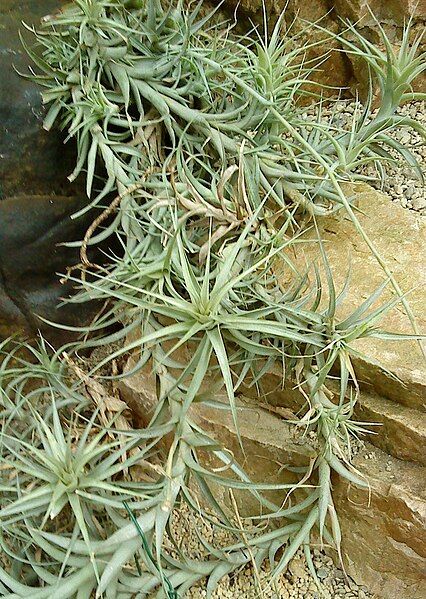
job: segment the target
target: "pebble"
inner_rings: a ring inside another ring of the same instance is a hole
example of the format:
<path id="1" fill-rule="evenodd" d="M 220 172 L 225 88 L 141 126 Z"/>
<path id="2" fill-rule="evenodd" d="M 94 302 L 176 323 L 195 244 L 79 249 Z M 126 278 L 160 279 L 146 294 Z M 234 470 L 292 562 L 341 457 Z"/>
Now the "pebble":
<path id="1" fill-rule="evenodd" d="M 414 210 L 419 211 L 424 211 L 426 208 L 426 197 L 414 197 L 412 200 L 412 205 Z"/>
<path id="2" fill-rule="evenodd" d="M 292 576 L 296 578 L 303 578 L 306 572 L 303 561 L 301 559 L 295 558 L 290 562 L 289 567 L 290 568 L 288 568 Z"/>
<path id="3" fill-rule="evenodd" d="M 388 194 L 392 201 L 402 207 L 422 215 L 426 215 L 426 188 L 416 175 L 413 169 L 407 165 L 395 151 L 387 148 L 390 154 L 396 157 L 399 163 L 395 165 L 384 165 L 385 174 L 383 182 L 378 176 L 375 169 L 372 165 L 360 167 L 359 173 L 373 177 L 370 185 Z M 323 118 L 329 118 L 334 109 L 335 115 L 332 123 L 339 128 L 349 128 L 354 116 L 360 109 L 360 104 L 354 101 L 346 100 L 339 100 L 333 109 L 334 103 L 323 107 Z M 409 149 L 422 168 L 426 161 L 426 145 L 419 132 L 409 129 L 400 129 L 395 131 L 390 135 Z M 426 100 L 407 103 L 398 109 L 397 114 L 409 117 L 426 126 Z"/>
<path id="4" fill-rule="evenodd" d="M 276 578 L 275 583 L 271 584 L 269 565 L 267 560 L 259 567 L 260 590 L 252 564 L 248 564 L 242 569 L 223 577 L 211 595 L 212 599 L 355 599 L 370 599 L 371 595 L 353 581 L 346 577 L 342 570 L 334 565 L 332 558 L 317 548 L 313 548 L 312 554 L 319 581 L 318 585 L 311 575 L 302 550 L 298 551 L 291 561 L 286 571 Z M 195 515 L 184 503 L 174 514 L 171 526 L 175 540 L 181 541 L 180 549 L 188 558 L 208 560 L 208 556 L 197 535 L 196 530 L 217 548 L 223 547 L 235 541 L 228 533 Z M 206 599 L 206 582 L 202 580 L 184 595 L 181 599 Z M 179 557 L 174 553 L 174 546 L 167 542 L 167 535 L 165 546 L 172 557 Z M 246 521 L 244 525 L 249 526 L 250 521 Z M 149 599 L 154 599 L 155 594 Z"/>

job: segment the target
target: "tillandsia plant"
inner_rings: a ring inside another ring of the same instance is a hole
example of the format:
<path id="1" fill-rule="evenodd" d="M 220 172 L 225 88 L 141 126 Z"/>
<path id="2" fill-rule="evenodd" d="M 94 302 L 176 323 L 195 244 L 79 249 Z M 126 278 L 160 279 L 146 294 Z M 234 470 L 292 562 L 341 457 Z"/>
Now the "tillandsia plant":
<path id="1" fill-rule="evenodd" d="M 230 31 L 209 24 L 209 16 L 199 18 L 202 3 L 186 10 L 180 0 L 165 10 L 159 1 L 144 2 L 135 9 L 121 1 L 81 0 L 58 15 L 46 19 L 43 28 L 36 33 L 39 52 L 27 48 L 40 72 L 33 78 L 46 88 L 42 98 L 51 106 L 44 124 L 48 130 L 56 120 L 77 140 L 78 158 L 73 180 L 86 165 L 87 193 L 91 196 L 97 163 L 105 167 L 106 180 L 86 209 L 98 204 L 110 191 L 119 194 L 89 232 L 82 249 L 82 261 L 87 264 L 86 244 L 100 241 L 119 228 L 125 232 L 127 248 L 146 239 L 145 228 L 140 222 L 139 212 L 161 201 L 167 224 L 168 210 L 162 203 L 175 200 L 187 213 L 193 210 L 207 218 L 217 217 L 221 225 L 214 239 L 237 226 L 260 208 L 257 220 L 263 220 L 268 209 L 293 214 L 294 210 L 320 216 L 344 208 L 384 269 L 412 320 L 411 310 L 395 279 L 360 225 L 341 183 L 366 179 L 355 168 L 370 162 L 395 161 L 386 147 L 399 151 L 419 172 L 420 168 L 409 151 L 396 144 L 388 134 L 394 127 L 417 126 L 412 120 L 395 116 L 396 107 L 407 97 L 415 98 L 410 84 L 425 68 L 424 56 L 415 57 L 420 41 L 409 47 L 409 23 L 400 50 L 397 54 L 382 31 L 386 52 L 371 49 L 371 44 L 357 33 L 360 45 L 349 44 L 349 50 L 369 59 L 367 63 L 382 88 L 382 108 L 365 128 L 369 107 L 353 121 L 350 131 L 343 131 L 321 118 L 321 89 L 318 85 L 318 117 L 308 124 L 302 117 L 297 103 L 313 93 L 306 88 L 315 65 L 305 59 L 311 45 L 298 44 L 298 37 L 281 37 L 283 16 L 270 35 L 253 39 L 232 35 Z M 116 209 L 116 217 L 106 229 L 94 235 L 99 224 Z"/>
<path id="2" fill-rule="evenodd" d="M 77 0 L 45 20 L 36 35 L 36 49 L 27 48 L 39 72 L 31 76 L 45 88 L 43 99 L 50 107 L 45 123 L 47 130 L 57 121 L 77 143 L 78 157 L 72 179 L 85 172 L 89 207 L 98 206 L 101 212 L 80 243 L 82 278 L 67 273 L 81 289 L 70 301 L 102 300 L 103 308 L 91 325 L 81 329 L 82 342 L 51 352 L 42 341 L 27 362 L 16 349 L 0 366 L 1 409 L 5 423 L 0 448 L 3 493 L 0 500 L 1 541 L 4 553 L 0 571 L 0 591 L 5 597 L 78 598 L 178 597 L 203 578 L 210 597 L 219 579 L 251 562 L 257 566 L 269 559 L 272 580 L 281 574 L 301 546 L 315 575 L 309 547 L 314 533 L 341 553 L 341 533 L 332 495 L 331 476 L 333 470 L 355 485 L 369 485 L 351 464 L 351 440 L 363 433 L 366 425 L 352 420 L 359 389 L 352 364 L 353 342 L 363 337 L 398 338 L 377 328 L 382 314 L 404 299 L 395 280 L 396 296 L 376 307 L 387 281 L 350 315 L 338 315 L 345 293 L 336 290 L 319 232 L 317 241 L 319 264 L 302 272 L 294 256 L 305 241 L 304 233 L 323 216 L 344 209 L 382 265 L 382 260 L 360 226 L 344 183 L 367 180 L 356 171 L 361 164 L 393 162 L 392 148 L 420 172 L 413 156 L 388 135 L 394 127 L 419 125 L 395 114 L 399 102 L 412 97 L 411 82 L 425 66 L 416 54 L 418 42 L 409 47 L 409 26 L 398 54 L 385 39 L 386 52 L 379 51 L 354 30 L 358 44 L 341 41 L 367 61 L 382 90 L 382 106 L 375 116 L 368 105 L 345 131 L 322 119 L 322 87 L 310 80 L 318 65 L 305 58 L 309 48 L 285 30 L 283 16 L 272 31 L 238 37 L 227 25 L 212 25 L 212 15 L 201 16 L 202 3 L 187 8 L 178 0 L 165 9 L 159 0 Z M 238 396 L 245 386 L 261 390 L 262 378 L 275 366 L 281 364 L 283 383 L 300 389 L 302 402 L 292 425 L 317 434 L 316 454 L 307 467 L 289 472 L 290 483 L 253 482 L 232 454 L 201 427 L 196 408 L 206 404 L 231 413 L 239 441 Z M 156 401 L 148 426 L 135 429 L 125 405 L 108 386 L 124 374 L 116 371 L 121 359 L 132 356 L 127 376 L 149 369 L 146 384 Z M 183 502 L 193 514 L 228 532 L 232 540 L 220 549 L 199 533 L 203 558 L 188 556 L 173 537 L 173 518 Z M 262 508 L 248 527 L 214 497 L 216 487 L 251 494 Z M 113 234 L 121 241 L 122 251 L 103 265 L 89 264 L 86 246 L 104 241 Z M 78 357 L 101 346 L 116 348 L 85 371 Z M 301 102 L 313 98 L 318 113 L 309 121 L 303 118 Z M 278 275 L 278 263 L 284 263 L 292 276 L 287 284 Z"/>

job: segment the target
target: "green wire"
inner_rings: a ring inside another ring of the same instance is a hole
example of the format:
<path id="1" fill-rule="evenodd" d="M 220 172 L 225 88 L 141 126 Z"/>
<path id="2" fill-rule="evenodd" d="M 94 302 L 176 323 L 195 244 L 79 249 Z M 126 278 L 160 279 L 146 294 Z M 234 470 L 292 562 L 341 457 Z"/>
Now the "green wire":
<path id="1" fill-rule="evenodd" d="M 140 526 L 137 520 L 126 501 L 123 501 L 123 504 L 142 541 L 143 548 L 152 566 L 158 571 L 163 582 L 168 587 L 164 589 L 167 595 L 167 599 L 180 599 L 179 595 L 168 578 L 168 577 L 163 574 L 156 561 L 150 549 L 146 536 Z M 140 565 L 136 558 L 136 564 L 139 574 L 141 575 Z"/>

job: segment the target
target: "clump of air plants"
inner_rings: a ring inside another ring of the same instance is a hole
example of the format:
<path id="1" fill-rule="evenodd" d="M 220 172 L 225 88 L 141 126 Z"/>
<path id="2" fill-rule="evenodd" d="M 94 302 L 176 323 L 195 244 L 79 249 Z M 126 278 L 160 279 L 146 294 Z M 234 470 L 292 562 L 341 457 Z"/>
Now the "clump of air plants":
<path id="1" fill-rule="evenodd" d="M 35 29 L 36 49 L 26 48 L 39 71 L 31 76 L 44 87 L 43 99 L 50 107 L 44 125 L 48 129 L 56 122 L 77 142 L 78 158 L 71 180 L 84 172 L 87 184 L 88 206 L 102 210 L 80 244 L 82 277 L 72 277 L 81 288 L 72 301 L 103 300 L 104 308 L 90 327 L 82 328 L 83 340 L 51 354 L 45 346 L 32 350 L 38 366 L 5 360 L 0 368 L 1 410 L 8 423 L 1 439 L 2 496 L 0 500 L 1 542 L 7 559 L 0 569 L 0 591 L 7 597 L 117 598 L 146 597 L 157 589 L 159 597 L 179 597 L 200 580 L 206 579 L 208 597 L 221 577 L 249 563 L 269 560 L 272 580 L 282 572 L 301 546 L 315 576 L 309 547 L 313 530 L 340 555 L 341 535 L 330 482 L 332 470 L 356 485 L 369 485 L 350 464 L 350 442 L 365 429 L 351 418 L 359 391 L 351 361 L 353 341 L 364 337 L 397 338 L 377 328 L 382 313 L 404 299 L 396 281 L 391 280 L 396 296 L 379 308 L 376 303 L 387 281 L 346 318 L 339 318 L 338 307 L 345 295 L 337 292 L 318 232 L 319 267 L 300 272 L 292 259 L 307 229 L 325 215 L 344 209 L 387 273 L 386 265 L 360 227 L 346 183 L 368 180 L 359 167 L 394 162 L 389 146 L 421 174 L 414 157 L 388 134 L 396 127 L 417 127 L 415 121 L 396 115 L 398 104 L 414 96 L 410 84 L 425 67 L 423 57 L 417 57 L 419 39 L 410 46 L 408 25 L 400 51 L 395 52 L 382 31 L 385 53 L 369 43 L 351 26 L 358 45 L 341 40 L 349 51 L 363 56 L 382 90 L 382 107 L 371 119 L 371 99 L 345 131 L 322 119 L 322 86 L 314 95 L 318 118 L 304 119 L 298 100 L 313 93 L 310 78 L 315 65 L 304 60 L 308 48 L 283 31 L 283 17 L 272 31 L 241 38 L 224 25 L 210 25 L 210 15 L 200 18 L 201 4 L 186 9 L 179 0 L 165 9 L 159 1 L 77 0 Z M 256 388 L 274 364 L 282 364 L 283 382 L 299 386 L 306 401 L 294 424 L 317 432 L 317 456 L 293 484 L 253 483 L 227 450 L 201 428 L 191 410 L 193 402 L 215 404 L 217 392 L 224 390 L 227 403 L 219 406 L 232 412 L 238 437 L 237 392 L 246 381 Z M 112 413 L 107 417 L 99 386 L 103 367 L 131 354 L 135 372 L 148 365 L 155 380 L 156 409 L 148 426 L 141 431 L 126 425 L 125 406 L 110 399 Z M 200 536 L 209 557 L 192 560 L 177 547 L 169 553 L 163 543 L 175 510 L 183 502 L 236 539 L 220 550 Z M 251 493 L 263 508 L 256 525 L 246 530 L 215 500 L 213 485 Z M 87 244 L 99 243 L 115 234 L 122 243 L 122 256 L 112 256 L 107 266 L 88 263 Z M 76 369 L 72 354 L 113 343 L 122 345 L 87 373 Z M 276 273 L 277 260 L 285 261 L 294 276 L 285 286 Z M 329 392 L 329 380 L 339 366 L 339 392 Z M 282 505 L 268 499 L 268 491 L 282 492 Z M 11 427 L 14 418 L 24 418 L 27 426 Z M 35 371 L 39 380 L 33 389 L 28 386 Z M 206 454 L 218 468 L 206 467 Z"/>

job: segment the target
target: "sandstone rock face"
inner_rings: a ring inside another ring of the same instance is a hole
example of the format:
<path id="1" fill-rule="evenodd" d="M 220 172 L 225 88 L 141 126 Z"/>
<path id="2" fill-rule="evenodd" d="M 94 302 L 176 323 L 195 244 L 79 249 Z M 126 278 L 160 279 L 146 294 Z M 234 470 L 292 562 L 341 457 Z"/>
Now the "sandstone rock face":
<path id="1" fill-rule="evenodd" d="M 156 385 L 151 373 L 150 364 L 135 374 L 118 381 L 118 388 L 123 399 L 132 412 L 134 420 L 133 422 L 135 427 L 144 427 L 148 425 L 150 420 L 153 415 L 157 402 Z M 131 372 L 136 367 L 136 361 L 129 357 L 125 369 L 125 373 Z"/>
<path id="2" fill-rule="evenodd" d="M 264 3 L 272 24 L 285 8 L 285 21 L 296 33 L 306 26 L 303 21 L 315 22 L 319 20 L 321 25 L 333 32 L 344 31 L 344 20 L 349 20 L 357 25 L 364 35 L 373 42 L 380 43 L 380 37 L 376 20 L 381 24 L 392 41 L 398 42 L 401 37 L 402 28 L 411 16 L 415 32 L 420 33 L 425 26 L 426 18 L 426 0 L 311 0 L 307 2 L 302 0 L 249 0 L 227 0 L 227 4 L 233 9 L 238 5 L 242 21 L 246 17 L 262 23 Z M 334 86 L 350 86 L 353 92 L 359 93 L 363 98 L 368 92 L 367 70 L 364 63 L 351 56 L 334 51 L 321 67 L 321 72 L 315 76 L 323 83 Z M 321 38 L 321 34 L 311 26 L 302 39 L 308 42 Z M 418 91 L 426 91 L 426 75 L 421 75 L 414 88 Z M 310 57 L 315 58 L 324 53 L 324 49 L 314 50 Z M 325 49 L 329 50 L 333 45 L 328 41 Z M 295 17 L 299 17 L 301 21 L 294 21 Z"/>
<path id="3" fill-rule="evenodd" d="M 393 22 L 398 25 L 402 26 L 410 16 L 417 20 L 424 20 L 426 17 L 426 0 L 334 0 L 333 4 L 336 12 L 340 16 L 344 18 L 348 18 L 354 21 L 362 19 L 362 24 L 374 27 L 375 23 L 374 19 L 386 23 Z"/>
<path id="4" fill-rule="evenodd" d="M 356 413 L 357 418 L 365 422 L 372 422 L 378 425 L 371 427 L 372 434 L 366 436 L 374 445 L 395 458 L 414 462 L 426 466 L 426 419 L 422 411 L 404 406 L 375 394 L 370 394 L 362 391 Z"/>
<path id="5" fill-rule="evenodd" d="M 426 419 L 423 409 L 410 408 L 364 388 L 362 388 L 355 411 L 355 419 L 373 424 L 367 427 L 371 432 L 365 435 L 369 442 L 395 458 L 414 462 L 426 466 Z M 292 388 L 292 383 L 288 382 L 282 387 L 282 374 L 277 368 L 268 373 L 260 383 L 260 400 L 262 404 L 266 403 L 274 409 L 286 408 L 296 413 L 306 405 L 304 397 L 296 390 Z M 243 387 L 244 394 L 253 401 L 258 397 L 252 386 Z"/>
<path id="6" fill-rule="evenodd" d="M 343 532 L 343 553 L 347 572 L 358 584 L 366 586 L 374 596 L 386 599 L 423 599 L 426 552 L 426 491 L 424 483 L 426 468 L 418 464 L 395 458 L 366 442 L 365 448 L 355 457 L 354 465 L 369 482 L 369 490 L 357 488 L 336 476 L 333 482 L 333 496 Z M 287 484 L 295 481 L 284 465 L 299 467 L 308 465 L 311 457 L 315 455 L 314 449 L 308 440 L 301 438 L 299 432 L 275 414 L 258 407 L 258 402 L 241 397 L 237 408 L 240 433 L 245 451 L 245 457 L 241 451 L 230 412 L 198 404 L 192 408 L 192 416 L 204 430 L 208 431 L 232 453 L 236 460 L 243 464 L 252 481 Z M 152 412 L 155 395 L 155 380 L 146 370 L 120 382 L 121 394 L 138 417 L 135 422 L 146 421 Z M 241 514 L 250 516 L 259 512 L 259 505 L 253 496 L 243 493 L 235 493 Z M 227 506 L 229 498 L 221 487 L 214 487 L 215 498 Z M 274 493 L 268 497 L 279 504 L 282 500 L 282 494 Z M 217 466 L 209 462 L 207 457 L 206 466 Z"/>
<path id="7" fill-rule="evenodd" d="M 426 575 L 426 519 L 425 468 L 411 463 L 393 459 L 376 449 L 369 454 L 361 454 L 354 460 L 354 465 L 361 470 L 370 482 L 370 497 L 368 491 L 353 487 L 349 488 L 347 484 L 341 481 L 336 481 L 334 495 L 342 527 L 343 545 L 348 572 L 356 581 L 365 585 L 376 596 L 385 599 L 422 599 L 424 595 L 424 583 Z M 366 455 L 375 456 L 367 460 Z"/>
<path id="8" fill-rule="evenodd" d="M 367 444 L 365 450 L 355 458 L 354 465 L 369 480 L 370 490 L 356 488 L 337 477 L 334 481 L 334 501 L 341 522 L 343 538 L 343 551 L 347 573 L 359 584 L 365 585 L 371 593 L 384 599 L 422 599 L 424 595 L 424 581 L 426 574 L 426 493 L 424 484 L 426 469 L 421 466 L 393 458 L 381 451 Z M 254 407 L 239 412 L 240 431 L 247 454 L 252 458 L 245 463 L 253 480 L 285 483 L 289 481 L 284 473 L 276 476 L 281 464 L 299 465 L 308 463 L 310 453 L 309 444 L 297 442 L 289 425 L 275 416 Z M 236 437 L 231 414 L 202 407 L 196 407 L 201 424 L 230 448 L 238 460 L 243 460 Z M 240 499 L 240 508 L 249 513 L 257 509 L 255 502 L 246 496 Z"/>
<path id="9" fill-rule="evenodd" d="M 426 271 L 424 267 L 424 250 L 426 242 L 426 221 L 419 216 L 392 204 L 388 197 L 363 184 L 347 190 L 356 195 L 359 221 L 403 291 L 416 319 L 418 328 L 422 334 L 426 332 L 425 294 L 426 282 Z M 354 361 L 360 384 L 367 390 L 372 390 L 400 404 L 416 409 L 423 409 L 426 392 L 426 365 L 419 343 L 415 341 L 396 341 L 364 339 L 355 343 L 354 347 L 362 353 L 364 357 L 355 357 Z M 340 307 L 339 313 L 342 317 L 350 313 L 387 279 L 383 270 L 362 239 L 355 231 L 349 217 L 343 213 L 320 221 L 319 226 L 337 290 L 343 289 L 347 275 L 350 269 L 350 281 L 347 295 Z M 385 331 L 410 334 L 414 331 L 400 302 L 391 310 L 385 313 L 378 326 Z M 303 262 L 311 263 L 319 258 L 314 244 L 305 243 Z M 386 290 L 374 306 L 382 305 L 390 296 L 392 288 L 389 284 Z M 284 268 L 281 277 L 287 276 Z M 307 238 L 315 236 L 308 233 Z"/>

